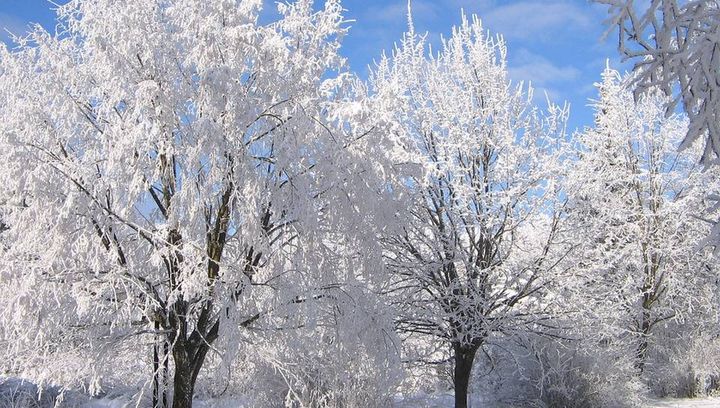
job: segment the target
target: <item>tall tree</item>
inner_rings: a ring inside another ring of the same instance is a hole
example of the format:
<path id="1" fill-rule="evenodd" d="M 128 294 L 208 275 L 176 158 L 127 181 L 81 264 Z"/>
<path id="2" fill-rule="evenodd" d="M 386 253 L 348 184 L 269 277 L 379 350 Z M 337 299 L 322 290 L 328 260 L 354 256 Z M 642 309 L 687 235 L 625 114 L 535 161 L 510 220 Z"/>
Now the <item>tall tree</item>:
<path id="1" fill-rule="evenodd" d="M 469 20 L 463 15 L 462 25 L 454 28 L 437 55 L 428 52 L 424 37 L 415 34 L 413 25 L 391 57 L 382 58 L 372 78 L 374 110 L 384 125 L 391 148 L 391 159 L 400 173 L 398 184 L 392 188 L 406 199 L 406 210 L 396 212 L 397 230 L 387 229 L 382 239 L 387 265 L 392 274 L 390 293 L 395 294 L 400 314 L 397 328 L 408 335 L 426 335 L 444 342 L 451 347 L 454 361 L 455 407 L 467 407 L 467 394 L 476 353 L 496 334 L 512 335 L 515 330 L 539 331 L 545 303 L 541 300 L 561 258 L 569 249 L 556 238 L 562 218 L 554 177 L 562 150 L 558 148 L 563 128 L 563 112 L 555 106 L 547 117 L 532 107 L 532 93 L 511 84 L 507 77 L 505 44 L 501 39 L 488 36 L 477 16 Z"/>
<path id="2" fill-rule="evenodd" d="M 681 115 L 665 116 L 666 97 L 656 89 L 635 101 L 630 87 L 633 77 L 622 78 L 618 72 L 608 68 L 603 74 L 603 81 L 598 85 L 600 97 L 595 104 L 595 126 L 578 134 L 579 152 L 571 167 L 567 189 L 570 201 L 570 219 L 577 227 L 575 240 L 581 243 L 577 269 L 584 278 L 579 283 L 580 296 L 613 334 L 613 341 L 622 341 L 634 350 L 635 365 L 641 372 L 645 368 L 649 350 L 654 342 L 654 329 L 659 323 L 682 319 L 694 309 L 706 307 L 711 298 L 697 295 L 706 291 L 708 282 L 712 282 L 712 262 L 707 251 L 699 250 L 698 245 L 708 232 L 709 225 L 693 216 L 704 209 L 704 190 L 714 175 L 702 172 L 697 162 L 698 149 L 678 152 L 676 146 L 686 136 L 687 120 Z"/>
<path id="3" fill-rule="evenodd" d="M 52 354 L 66 347 L 97 348 L 100 343 L 115 347 L 135 334 L 150 333 L 163 337 L 169 346 L 173 371 L 173 408 L 191 407 L 196 380 L 207 355 L 218 338 L 253 323 L 261 316 L 263 299 L 288 299 L 288 303 L 303 301 L 292 294 L 284 297 L 274 291 L 290 288 L 298 291 L 300 276 L 291 265 L 303 256 L 296 239 L 316 224 L 323 210 L 317 199 L 328 187 L 318 175 L 335 166 L 331 151 L 337 145 L 324 122 L 322 85 L 343 62 L 337 52 L 343 31 L 340 2 L 332 0 L 317 12 L 309 0 L 279 5 L 280 20 L 265 25 L 258 23 L 262 1 L 142 0 L 74 0 L 59 8 L 58 34 L 52 35 L 38 28 L 11 51 L 0 47 L 0 185 L 26 204 L 3 214 L 5 246 L 0 253 L 4 285 L 14 291 L 4 300 L 3 339 L 15 354 L 28 350 L 43 350 L 49 357 L 41 362 L 52 367 Z M 298 278 L 294 286 L 278 283 Z"/>

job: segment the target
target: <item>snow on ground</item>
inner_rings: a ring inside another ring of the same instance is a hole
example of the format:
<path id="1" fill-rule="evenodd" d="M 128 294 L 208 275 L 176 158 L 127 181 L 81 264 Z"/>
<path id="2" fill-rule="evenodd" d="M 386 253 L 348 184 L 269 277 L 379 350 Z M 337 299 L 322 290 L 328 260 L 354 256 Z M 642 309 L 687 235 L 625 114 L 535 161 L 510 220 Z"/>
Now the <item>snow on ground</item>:
<path id="1" fill-rule="evenodd" d="M 0 377 L 0 407 L 52 407 L 59 396 L 59 390 L 54 387 L 47 387 L 38 399 L 37 386 L 26 380 Z M 101 398 L 92 398 L 77 392 L 66 392 L 61 395 L 62 401 L 60 407 L 100 408 L 129 408 L 137 406 L 130 396 L 114 395 Z M 417 394 L 410 396 L 396 396 L 392 408 L 451 408 L 453 404 L 453 393 L 438 393 L 436 394 Z M 720 408 L 720 397 L 713 398 L 685 399 L 650 399 L 644 408 Z M 219 399 L 195 400 L 193 405 L 199 408 L 249 408 L 253 406 L 249 400 L 235 397 L 228 397 Z M 481 407 L 486 405 L 475 394 L 470 401 L 470 407 Z"/>
<path id="2" fill-rule="evenodd" d="M 423 408 L 444 408 L 452 405 L 453 401 L 453 397 L 452 394 L 424 394 L 421 393 L 408 396 L 398 395 L 396 396 L 393 404 L 393 408 L 408 408 L 412 407 Z"/>
<path id="3" fill-rule="evenodd" d="M 649 401 L 645 408 L 720 408 L 720 398 L 700 398 L 696 399 L 667 399 L 657 400 L 657 399 Z"/>
<path id="4" fill-rule="evenodd" d="M 112 398 L 92 399 L 78 406 L 84 408 L 125 408 L 134 407 L 137 405 L 128 399 L 120 397 L 121 398 Z"/>
<path id="5" fill-rule="evenodd" d="M 645 408 L 720 408 L 720 398 L 703 398 L 701 399 L 671 399 L 653 400 L 649 401 Z M 453 400 L 452 396 L 446 395 L 439 395 L 426 398 L 409 398 L 398 400 L 393 404 L 393 408 L 453 408 Z M 203 401 L 195 400 L 194 406 L 200 408 L 248 408 L 252 406 L 240 399 L 224 399 L 222 400 L 209 400 Z M 81 408 L 128 408 L 133 407 L 136 405 L 124 402 L 119 399 L 100 399 L 81 405 Z M 476 400 L 469 407 L 480 407 L 485 406 Z"/>
<path id="6" fill-rule="evenodd" d="M 417 394 L 413 396 L 397 396 L 392 408 L 452 408 L 454 400 L 452 393 L 439 393 L 437 394 Z M 716 398 L 678 399 L 651 399 L 645 404 L 644 408 L 720 408 L 720 397 Z M 486 407 L 477 396 L 473 396 L 470 400 L 468 404 L 470 408 L 477 407 Z M 502 407 L 509 407 L 514 406 L 511 404 Z"/>

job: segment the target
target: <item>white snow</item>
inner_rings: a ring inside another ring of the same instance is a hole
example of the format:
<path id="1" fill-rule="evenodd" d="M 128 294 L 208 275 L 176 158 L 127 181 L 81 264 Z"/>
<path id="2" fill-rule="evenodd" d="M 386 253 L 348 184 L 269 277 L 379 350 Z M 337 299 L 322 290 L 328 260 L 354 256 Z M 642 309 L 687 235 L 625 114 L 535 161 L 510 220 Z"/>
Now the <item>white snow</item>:
<path id="1" fill-rule="evenodd" d="M 696 399 L 656 399 L 650 400 L 646 406 L 646 408 L 716 408 L 720 407 L 720 398 L 700 398 Z"/>

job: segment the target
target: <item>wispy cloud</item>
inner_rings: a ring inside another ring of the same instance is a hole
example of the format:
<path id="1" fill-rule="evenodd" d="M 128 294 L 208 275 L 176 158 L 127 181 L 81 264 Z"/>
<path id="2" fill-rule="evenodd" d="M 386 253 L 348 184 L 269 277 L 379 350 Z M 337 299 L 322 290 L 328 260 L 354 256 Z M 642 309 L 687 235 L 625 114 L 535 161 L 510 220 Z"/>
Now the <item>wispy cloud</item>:
<path id="1" fill-rule="evenodd" d="M 492 7 L 485 13 L 480 12 L 480 16 L 486 24 L 496 32 L 502 34 L 509 39 L 516 39 L 528 41 L 536 41 L 559 40 L 558 36 L 564 33 L 580 30 L 585 31 L 591 30 L 600 23 L 594 15 L 595 9 L 585 5 L 581 6 L 576 3 L 565 1 L 551 1 L 528 0 Z"/>
<path id="2" fill-rule="evenodd" d="M 520 82 L 531 83 L 536 90 L 535 94 L 536 102 L 540 103 L 544 102 L 546 93 L 552 102 L 561 103 L 568 98 L 568 88 L 573 88 L 582 75 L 582 71 L 575 66 L 558 64 L 541 55 L 535 54 L 525 49 L 518 49 L 515 53 L 514 62 L 509 65 L 508 73 L 512 81 L 516 83 Z"/>
<path id="3" fill-rule="evenodd" d="M 515 80 L 531 81 L 539 86 L 546 86 L 552 84 L 575 81 L 580 77 L 581 71 L 577 68 L 573 66 L 561 66 L 550 61 L 547 58 L 524 49 L 516 50 L 516 56 L 513 64 L 509 68 L 509 76 Z"/>

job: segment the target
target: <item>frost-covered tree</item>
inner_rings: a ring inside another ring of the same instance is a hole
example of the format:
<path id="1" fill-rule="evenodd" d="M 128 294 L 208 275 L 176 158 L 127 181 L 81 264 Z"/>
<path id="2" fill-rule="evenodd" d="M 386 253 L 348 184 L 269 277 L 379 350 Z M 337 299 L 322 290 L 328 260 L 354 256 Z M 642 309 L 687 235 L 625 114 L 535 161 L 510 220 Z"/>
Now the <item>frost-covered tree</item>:
<path id="1" fill-rule="evenodd" d="M 635 66 L 636 76 L 634 80 L 641 93 L 657 86 L 668 95 L 676 95 L 665 102 L 666 111 L 672 112 L 679 103 L 689 116 L 690 122 L 686 135 L 682 141 L 681 147 L 688 147 L 700 138 L 705 139 L 705 148 L 701 159 L 708 163 L 720 156 L 720 54 L 717 49 L 720 45 L 720 2 L 713 0 L 653 0 L 645 3 L 632 0 L 595 0 L 609 6 L 611 26 L 618 27 L 620 51 L 628 58 L 636 61 Z"/>
<path id="2" fill-rule="evenodd" d="M 323 104 L 333 83 L 329 74 L 343 63 L 337 52 L 343 31 L 340 3 L 330 0 L 317 12 L 309 0 L 280 5 L 280 19 L 265 25 L 258 23 L 261 0 L 204 1 L 200 0 L 74 0 L 59 8 L 58 34 L 52 35 L 38 27 L 13 50 L 0 47 L 0 182 L 4 201 L 23 202 L 3 212 L 2 283 L 2 339 L 14 371 L 24 370 L 41 379 L 56 379 L 59 372 L 90 382 L 108 374 L 95 357 L 113 358 L 124 346 L 132 350 L 155 337 L 169 346 L 169 357 L 159 349 L 154 368 L 172 367 L 173 407 L 191 407 L 195 383 L 208 353 L 217 351 L 218 338 L 231 339 L 274 309 L 278 319 L 286 306 L 313 299 L 304 289 L 324 290 L 312 274 L 318 264 L 303 261 L 312 245 L 298 244 L 300 239 L 312 240 L 313 231 L 322 221 L 329 187 L 324 176 L 339 168 L 334 148 L 343 144 L 334 139 L 323 119 Z M 89 370 L 77 370 L 56 356 L 73 351 L 77 362 L 89 361 Z M 127 362 L 137 365 L 138 358 L 128 357 Z"/>
<path id="3" fill-rule="evenodd" d="M 622 78 L 618 72 L 608 68 L 603 74 L 603 81 L 599 85 L 599 99 L 594 105 L 596 112 L 594 126 L 577 135 L 579 153 L 570 170 L 567 187 L 570 203 L 570 221 L 576 227 L 574 240 L 580 244 L 576 269 L 578 279 L 569 285 L 577 291 L 581 305 L 570 306 L 587 310 L 605 328 L 595 330 L 599 342 L 621 343 L 630 350 L 637 369 L 642 372 L 646 365 L 650 350 L 656 342 L 656 326 L 694 318 L 696 311 L 712 308 L 714 262 L 708 253 L 697 247 L 708 232 L 709 224 L 692 216 L 703 211 L 706 188 L 715 175 L 703 172 L 697 161 L 697 150 L 677 151 L 677 144 L 686 136 L 687 120 L 681 115 L 665 115 L 666 96 L 659 91 L 647 92 L 636 102 L 630 89 L 631 77 Z"/>
<path id="4" fill-rule="evenodd" d="M 568 248 L 556 239 L 561 217 L 554 176 L 560 153 L 555 136 L 563 130 L 563 112 L 556 108 L 546 117 L 531 106 L 531 93 L 509 83 L 505 61 L 506 48 L 502 39 L 488 36 L 479 19 L 464 20 L 443 43 L 438 55 L 428 52 L 424 37 L 415 35 L 411 21 L 409 31 L 391 57 L 383 57 L 372 77 L 373 96 L 372 109 L 392 146 L 390 155 L 401 180 L 391 188 L 402 197 L 407 206 L 395 214 L 396 229 L 387 228 L 382 235 L 387 266 L 392 275 L 389 291 L 394 297 L 399 311 L 398 329 L 410 339 L 421 335 L 452 349 L 454 363 L 455 407 L 466 407 L 469 382 L 476 353 L 497 335 L 511 335 L 516 331 L 540 331 L 544 306 L 543 295 L 555 272 L 555 267 Z"/>

